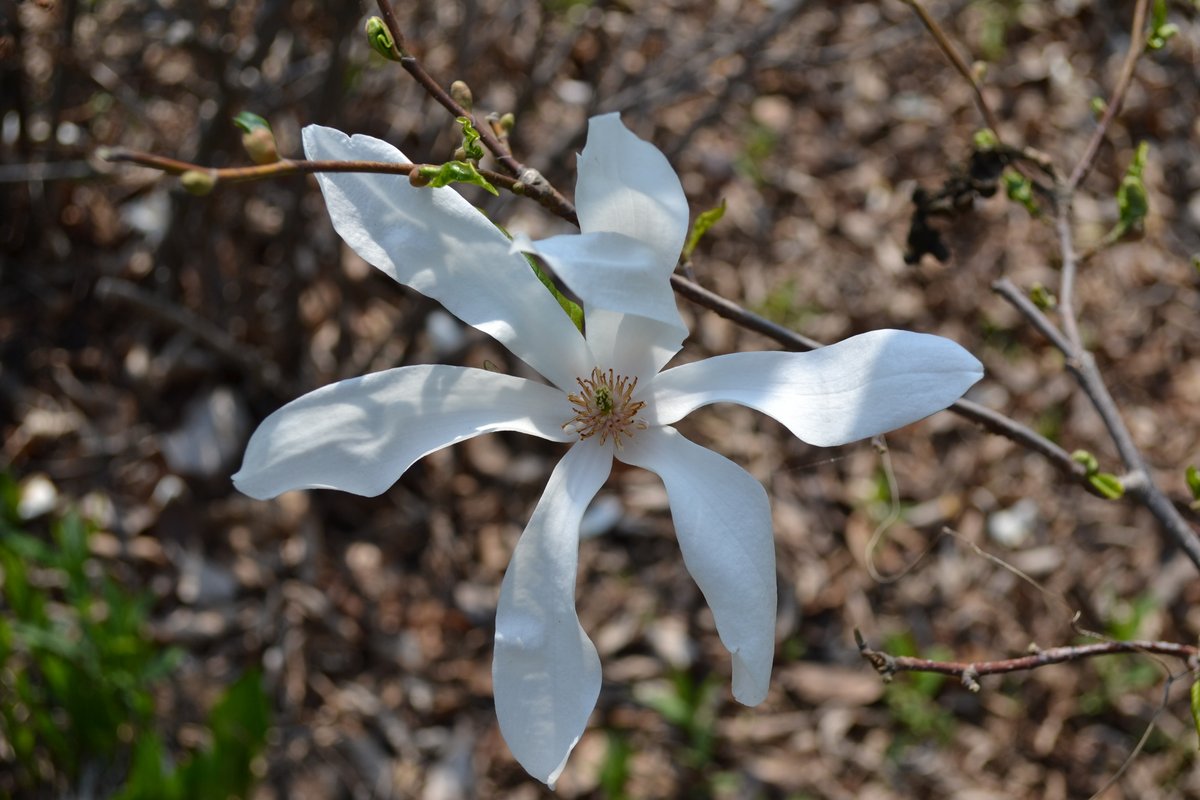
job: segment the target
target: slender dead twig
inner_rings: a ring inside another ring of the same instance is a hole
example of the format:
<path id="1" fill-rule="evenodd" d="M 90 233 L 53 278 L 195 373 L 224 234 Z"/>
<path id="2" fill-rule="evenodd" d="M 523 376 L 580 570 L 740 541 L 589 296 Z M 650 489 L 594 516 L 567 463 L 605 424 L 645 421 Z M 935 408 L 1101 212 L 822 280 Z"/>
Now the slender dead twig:
<path id="1" fill-rule="evenodd" d="M 970 85 L 974 94 L 976 104 L 986 124 L 998 137 L 1000 136 L 998 119 L 987 101 L 981 84 L 976 74 L 960 55 L 939 24 L 928 12 L 919 0 L 903 0 L 912 8 L 944 54 L 958 72 Z"/>
<path id="2" fill-rule="evenodd" d="M 1117 405 L 1106 385 L 1092 354 L 1080 345 L 1072 341 L 1056 326 L 1006 277 L 993 283 L 993 290 L 1011 304 L 1048 340 L 1064 354 L 1066 367 L 1086 395 L 1103 422 L 1128 474 L 1121 480 L 1125 491 L 1149 510 L 1169 537 L 1178 545 L 1195 565 L 1200 569 L 1200 537 L 1154 481 L 1142 455 L 1124 421 Z M 1061 247 L 1065 253 L 1072 253 L 1069 225 L 1060 225 Z"/>
<path id="3" fill-rule="evenodd" d="M 394 40 L 400 56 L 399 63 L 429 94 L 436 101 L 456 117 L 466 117 L 470 119 L 485 146 L 500 165 L 512 176 L 528 189 L 522 193 L 527 194 L 565 219 L 569 217 L 576 224 L 574 207 L 537 171 L 521 163 L 499 139 L 489 124 L 479 124 L 471 110 L 464 107 L 428 73 L 408 48 L 402 31 L 389 0 L 377 0 L 380 16 Z"/>
<path id="4" fill-rule="evenodd" d="M 1200 670 L 1200 647 L 1163 641 L 1108 641 L 1089 644 L 1038 649 L 1025 656 L 999 660 L 968 662 L 940 661 L 908 656 L 896 656 L 870 648 L 859 631 L 854 630 L 855 638 L 862 657 L 886 680 L 900 672 L 930 672 L 959 677 L 965 687 L 976 692 L 979 688 L 978 680 L 981 676 L 1033 670 L 1052 664 L 1067 663 L 1101 656 L 1128 653 L 1137 653 L 1167 656 L 1183 659 L 1189 671 Z"/>
<path id="5" fill-rule="evenodd" d="M 1146 46 L 1145 24 L 1149 0 L 1137 0 L 1134 11 L 1130 35 L 1130 44 L 1115 85 L 1099 122 L 1079 159 L 1067 180 L 1064 187 L 1067 192 L 1073 192 L 1093 166 L 1099 149 L 1105 138 L 1109 127 L 1122 108 L 1126 94 L 1131 84 L 1136 65 Z"/>

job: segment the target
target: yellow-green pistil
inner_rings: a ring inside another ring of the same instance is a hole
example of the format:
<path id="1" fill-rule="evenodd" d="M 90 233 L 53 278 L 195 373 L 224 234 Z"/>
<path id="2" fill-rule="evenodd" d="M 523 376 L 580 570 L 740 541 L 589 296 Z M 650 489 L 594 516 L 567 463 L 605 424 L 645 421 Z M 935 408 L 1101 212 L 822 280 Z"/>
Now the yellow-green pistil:
<path id="1" fill-rule="evenodd" d="M 622 446 L 621 436 L 631 437 L 633 431 L 647 428 L 646 422 L 636 419 L 637 413 L 645 406 L 645 402 L 632 400 L 632 396 L 637 386 L 637 378 L 627 379 L 610 369 L 606 372 L 597 367 L 593 369 L 589 378 L 577 378 L 581 391 L 567 396 L 575 410 L 575 416 L 563 426 L 564 430 L 577 432 L 582 440 L 598 434 L 602 445 L 611 437 L 618 448 Z"/>

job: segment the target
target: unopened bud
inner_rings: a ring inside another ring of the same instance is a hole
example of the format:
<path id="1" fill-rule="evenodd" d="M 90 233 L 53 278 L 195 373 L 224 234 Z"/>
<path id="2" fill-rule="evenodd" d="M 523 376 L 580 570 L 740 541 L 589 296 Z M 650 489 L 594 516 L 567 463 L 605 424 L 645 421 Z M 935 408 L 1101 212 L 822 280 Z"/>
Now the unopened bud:
<path id="1" fill-rule="evenodd" d="M 373 50 L 385 58 L 392 61 L 399 61 L 403 54 L 397 47 L 391 34 L 383 20 L 377 16 L 372 16 L 366 21 L 365 30 L 368 41 Z"/>
<path id="2" fill-rule="evenodd" d="M 507 134 L 513 130 L 515 126 L 515 115 L 511 112 L 507 112 L 500 117 L 499 124 L 504 133 Z"/>
<path id="3" fill-rule="evenodd" d="M 453 100 L 469 113 L 473 107 L 473 95 L 468 85 L 463 80 L 455 80 L 450 87 L 450 94 Z"/>
<path id="4" fill-rule="evenodd" d="M 427 165 L 414 165 L 413 169 L 409 172 L 409 181 L 412 186 L 418 188 L 428 187 L 432 179 L 432 174 L 423 173 L 422 169 L 427 171 L 431 168 Z M 436 175 L 436 167 L 433 168 Z"/>
<path id="5" fill-rule="evenodd" d="M 273 163 L 280 160 L 274 135 L 268 128 L 259 128 L 243 134 L 242 143 L 253 162 L 260 165 Z"/>
<path id="6" fill-rule="evenodd" d="M 188 170 L 180 175 L 180 183 L 186 191 L 195 196 L 204 196 L 212 192 L 218 181 L 215 171 Z"/>
<path id="7" fill-rule="evenodd" d="M 257 164 L 270 164 L 279 160 L 277 148 L 273 133 L 267 120 L 261 116 L 249 111 L 242 111 L 234 117 L 233 122 L 243 132 L 242 143 L 253 161 Z"/>

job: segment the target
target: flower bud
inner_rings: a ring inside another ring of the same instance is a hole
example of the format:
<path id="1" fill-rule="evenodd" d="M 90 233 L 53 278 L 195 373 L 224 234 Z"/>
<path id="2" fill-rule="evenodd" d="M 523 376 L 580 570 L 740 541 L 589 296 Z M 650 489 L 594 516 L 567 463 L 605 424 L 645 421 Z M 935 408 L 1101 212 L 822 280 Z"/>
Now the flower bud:
<path id="1" fill-rule="evenodd" d="M 260 165 L 273 163 L 280 160 L 275 139 L 272 132 L 266 128 L 259 128 L 243 134 L 242 143 L 251 159 L 255 163 Z"/>
<path id="2" fill-rule="evenodd" d="M 180 183 L 187 192 L 196 196 L 204 196 L 210 193 L 215 188 L 218 179 L 214 171 L 187 170 L 180 175 Z"/>
<path id="3" fill-rule="evenodd" d="M 366 21 L 365 30 L 368 41 L 373 50 L 386 59 L 393 61 L 399 61 L 404 54 L 397 47 L 391 34 L 383 20 L 377 16 L 372 16 Z"/>
<path id="4" fill-rule="evenodd" d="M 409 173 L 409 181 L 412 186 L 418 188 L 428 187 L 432 180 L 433 175 L 421 171 L 430 169 L 425 165 L 414 165 L 414 167 Z M 436 168 L 434 168 L 434 174 L 436 174 Z"/>
<path id="5" fill-rule="evenodd" d="M 455 80 L 450 87 L 450 94 L 453 100 L 469 113 L 473 107 L 473 95 L 468 85 L 463 80 Z"/>

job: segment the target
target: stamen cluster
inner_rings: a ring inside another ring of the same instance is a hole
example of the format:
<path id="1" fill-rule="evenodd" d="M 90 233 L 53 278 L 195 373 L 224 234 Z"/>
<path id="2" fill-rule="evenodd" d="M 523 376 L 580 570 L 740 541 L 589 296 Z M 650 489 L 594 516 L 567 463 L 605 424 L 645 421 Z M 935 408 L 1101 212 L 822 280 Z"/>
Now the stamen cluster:
<path id="1" fill-rule="evenodd" d="M 582 391 L 568 395 L 568 399 L 575 408 L 575 416 L 563 426 L 564 430 L 575 431 L 583 440 L 599 433 L 601 445 L 611 436 L 618 448 L 622 446 L 621 436 L 631 437 L 634 430 L 643 430 L 648 427 L 645 421 L 635 419 L 636 415 L 646 404 L 632 399 L 638 380 L 636 376 L 631 379 L 615 374 L 611 368 L 605 372 L 598 367 L 593 369 L 590 378 L 576 378 Z"/>

